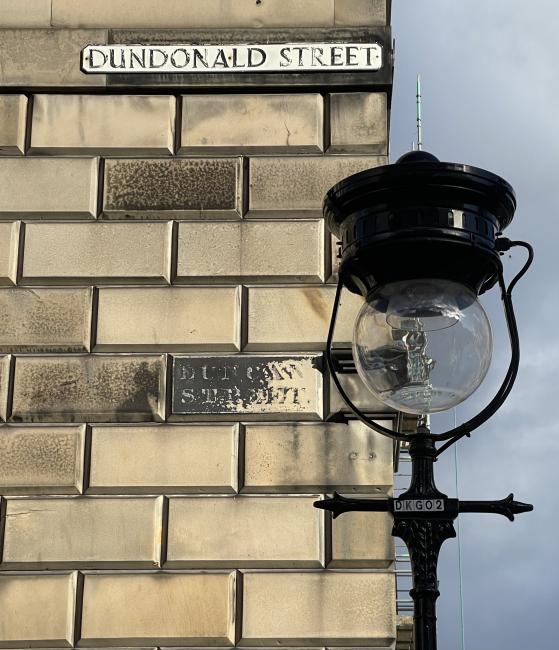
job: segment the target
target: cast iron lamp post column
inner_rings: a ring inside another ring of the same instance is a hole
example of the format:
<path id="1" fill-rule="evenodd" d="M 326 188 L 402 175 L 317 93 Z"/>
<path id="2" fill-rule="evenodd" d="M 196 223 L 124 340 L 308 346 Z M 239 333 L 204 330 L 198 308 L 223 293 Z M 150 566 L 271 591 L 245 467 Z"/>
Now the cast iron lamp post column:
<path id="1" fill-rule="evenodd" d="M 338 284 L 326 348 L 328 367 L 339 392 L 356 417 L 376 431 L 408 445 L 413 469 L 409 489 L 396 499 L 348 499 L 335 493 L 333 498 L 314 503 L 316 507 L 332 511 L 334 518 L 347 511 L 388 511 L 394 516 L 393 535 L 402 538 L 408 548 L 412 564 L 415 650 L 436 650 L 436 601 L 439 595 L 437 573 L 438 555 L 443 542 L 456 535 L 452 521 L 462 512 L 497 513 L 513 520 L 515 514 L 532 510 L 532 506 L 515 501 L 512 494 L 500 501 L 462 501 L 446 497 L 434 484 L 434 463 L 440 454 L 489 419 L 504 402 L 514 384 L 519 364 L 519 340 L 511 297 L 513 288 L 532 262 L 533 252 L 528 243 L 502 238 L 502 231 L 510 224 L 516 205 L 513 188 L 501 178 L 489 172 L 469 166 L 441 162 L 425 151 L 407 153 L 395 164 L 355 174 L 334 186 L 325 197 L 324 212 L 329 228 L 341 241 L 341 258 Z M 476 297 L 497 284 L 500 289 L 511 345 L 511 359 L 503 382 L 492 400 L 472 419 L 444 433 L 433 434 L 426 425 L 424 415 L 452 408 L 473 393 L 486 375 L 491 355 L 491 332 L 488 319 Z M 415 434 L 403 434 L 379 425 L 353 404 L 338 379 L 337 372 L 357 371 L 367 387 L 380 400 L 398 410 L 417 415 L 420 423 Z M 356 321 L 353 345 L 354 369 L 338 362 L 348 354 L 332 346 L 342 287 L 363 295 L 366 301 Z M 528 261 L 507 287 L 500 256 L 515 245 L 528 249 Z"/>

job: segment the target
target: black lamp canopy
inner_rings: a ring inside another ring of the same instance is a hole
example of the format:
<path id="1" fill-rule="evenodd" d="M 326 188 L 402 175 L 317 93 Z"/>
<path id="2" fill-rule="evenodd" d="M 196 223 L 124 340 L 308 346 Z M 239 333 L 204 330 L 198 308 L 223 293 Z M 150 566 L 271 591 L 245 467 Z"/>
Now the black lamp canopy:
<path id="1" fill-rule="evenodd" d="M 441 162 L 433 155 L 424 151 L 412 151 L 402 156 L 396 163 L 357 173 L 341 181 L 327 192 L 323 208 L 328 227 L 341 241 L 340 277 L 351 292 L 367 295 L 376 285 L 411 279 L 437 278 L 455 281 L 465 285 L 479 295 L 494 285 L 502 268 L 500 259 L 498 237 L 512 220 L 516 206 L 514 190 L 504 179 L 486 170 L 463 164 Z"/>

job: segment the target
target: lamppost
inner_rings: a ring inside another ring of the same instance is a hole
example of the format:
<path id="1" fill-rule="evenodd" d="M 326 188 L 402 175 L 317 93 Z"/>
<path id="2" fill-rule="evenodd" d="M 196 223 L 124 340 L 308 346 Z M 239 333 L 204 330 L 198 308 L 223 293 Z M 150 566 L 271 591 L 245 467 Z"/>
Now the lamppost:
<path id="1" fill-rule="evenodd" d="M 516 205 L 513 188 L 502 178 L 477 167 L 442 162 L 424 150 L 406 153 L 397 163 L 354 174 L 331 188 L 324 201 L 324 214 L 330 231 L 342 242 L 339 278 L 327 343 L 326 356 L 329 370 L 342 397 L 356 417 L 377 432 L 409 446 L 413 472 L 409 489 L 396 499 L 349 499 L 334 493 L 334 498 L 316 502 L 314 506 L 331 511 L 334 517 L 349 511 L 388 511 L 394 518 L 393 534 L 406 542 L 412 564 L 415 650 L 436 650 L 436 600 L 439 595 L 437 573 L 438 554 L 444 540 L 455 537 L 453 521 L 461 512 L 499 513 L 513 520 L 515 514 L 532 510 L 533 506 L 514 501 L 512 494 L 500 501 L 462 501 L 446 497 L 434 484 L 434 463 L 440 454 L 488 420 L 505 401 L 515 381 L 519 364 L 519 340 L 512 301 L 512 290 L 533 260 L 531 244 L 504 238 L 501 232 L 511 223 Z M 472 394 L 486 375 L 491 360 L 492 336 L 488 317 L 476 298 L 495 285 L 499 286 L 510 339 L 511 358 L 504 380 L 491 401 L 472 419 L 444 433 L 431 433 L 428 415 L 452 408 Z M 418 416 L 417 432 L 410 435 L 384 428 L 355 406 L 344 390 L 336 373 L 349 370 L 358 373 L 367 388 L 380 400 L 396 410 Z M 353 366 L 348 368 L 346 353 L 332 346 L 342 288 L 364 295 L 365 301 L 354 325 Z M 507 286 L 500 256 L 517 245 L 528 250 L 528 262 Z"/>

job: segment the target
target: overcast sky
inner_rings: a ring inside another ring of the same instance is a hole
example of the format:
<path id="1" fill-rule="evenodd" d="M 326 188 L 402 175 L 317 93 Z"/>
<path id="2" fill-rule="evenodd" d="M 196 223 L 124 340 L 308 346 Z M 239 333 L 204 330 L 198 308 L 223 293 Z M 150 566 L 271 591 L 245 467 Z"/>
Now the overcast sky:
<path id="1" fill-rule="evenodd" d="M 415 134 L 415 75 L 421 73 L 423 92 L 424 147 L 444 161 L 465 162 L 500 174 L 515 187 L 518 203 L 516 217 L 506 233 L 510 238 L 531 240 L 536 250 L 536 262 L 514 292 L 522 349 L 522 360 L 518 381 L 506 403 L 491 421 L 458 445 L 460 497 L 467 499 L 501 498 L 513 491 L 516 499 L 534 503 L 535 512 L 519 515 L 513 523 L 498 515 L 461 514 L 465 648 L 469 650 L 556 650 L 559 646 L 556 624 L 559 605 L 558 517 L 559 485 L 559 434 L 555 406 L 559 404 L 558 270 L 559 212 L 559 2 L 549 0 L 394 0 L 392 25 L 396 44 L 395 82 L 391 126 L 391 162 L 411 147 Z M 451 539 L 443 546 L 439 608 L 439 646 L 442 650 L 461 649 L 456 541 Z M 504 373 L 508 343 L 496 294 L 484 302 L 494 321 L 495 364 L 481 388 L 456 412 L 459 423 L 480 408 Z M 439 464 L 439 488 L 454 494 L 453 450 Z M 515 248 L 511 259 L 503 259 L 509 279 L 522 264 L 525 253 Z M 432 427 L 439 430 L 449 422 L 441 415 Z"/>

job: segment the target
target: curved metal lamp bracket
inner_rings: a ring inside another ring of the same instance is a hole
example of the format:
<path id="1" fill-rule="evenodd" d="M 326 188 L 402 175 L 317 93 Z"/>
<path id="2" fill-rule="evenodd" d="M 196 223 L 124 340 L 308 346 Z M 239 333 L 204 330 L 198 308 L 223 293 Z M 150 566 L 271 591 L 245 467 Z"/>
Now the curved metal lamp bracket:
<path id="1" fill-rule="evenodd" d="M 512 300 L 512 290 L 518 281 L 528 269 L 533 259 L 533 249 L 529 243 L 518 241 L 514 241 L 504 238 L 498 238 L 498 250 L 502 252 L 508 250 L 514 246 L 522 246 L 528 250 L 528 260 L 507 288 L 501 269 L 498 274 L 498 278 L 511 347 L 511 358 L 507 372 L 499 389 L 491 401 L 475 416 L 466 422 L 443 433 L 435 434 L 425 431 L 434 442 L 446 441 L 437 451 L 437 456 L 461 438 L 467 436 L 493 416 L 507 398 L 514 384 L 518 372 L 520 357 L 519 335 Z M 411 438 L 409 434 L 398 433 L 379 424 L 364 414 L 351 400 L 342 386 L 338 376 L 332 354 L 332 345 L 341 294 L 344 285 L 341 275 L 338 282 L 327 340 L 326 353 L 327 365 L 333 380 L 343 400 L 358 419 L 375 431 L 392 439 L 403 442 L 409 442 Z"/>

